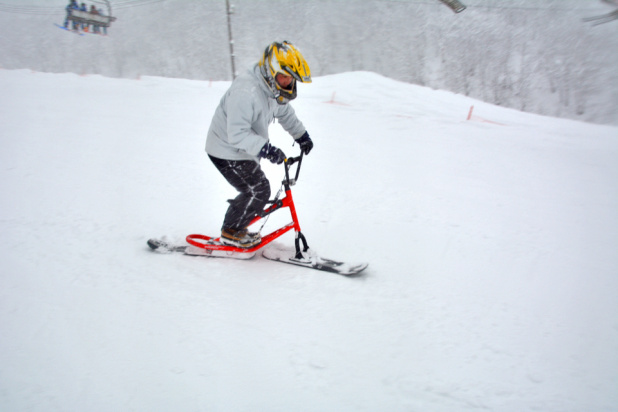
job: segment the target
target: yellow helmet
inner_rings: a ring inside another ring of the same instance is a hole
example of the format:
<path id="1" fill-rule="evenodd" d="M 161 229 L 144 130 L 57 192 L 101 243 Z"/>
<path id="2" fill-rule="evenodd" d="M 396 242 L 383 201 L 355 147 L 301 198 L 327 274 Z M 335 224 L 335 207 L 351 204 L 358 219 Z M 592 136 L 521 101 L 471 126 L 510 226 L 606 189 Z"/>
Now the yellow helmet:
<path id="1" fill-rule="evenodd" d="M 311 83 L 311 75 L 309 66 L 300 52 L 296 47 L 289 42 L 285 41 L 281 42 L 274 42 L 267 47 L 259 63 L 259 66 L 263 77 L 275 95 L 275 98 L 279 104 L 285 104 L 294 99 L 297 95 L 296 80 L 305 83 Z M 276 77 L 279 73 L 289 76 L 292 76 L 293 80 L 288 87 L 283 87 L 277 82 Z"/>

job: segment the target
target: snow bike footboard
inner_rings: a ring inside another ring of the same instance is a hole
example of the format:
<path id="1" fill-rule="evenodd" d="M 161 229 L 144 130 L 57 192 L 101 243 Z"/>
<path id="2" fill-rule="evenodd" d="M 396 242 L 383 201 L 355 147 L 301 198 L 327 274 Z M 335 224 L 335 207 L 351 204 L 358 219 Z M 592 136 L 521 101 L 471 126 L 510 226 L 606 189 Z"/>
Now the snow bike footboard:
<path id="1" fill-rule="evenodd" d="M 239 253 L 252 253 L 264 247 L 276 239 L 294 228 L 294 223 L 292 222 L 277 230 L 263 237 L 260 243 L 250 248 L 241 248 L 221 243 L 218 238 L 215 238 L 199 234 L 191 234 L 186 237 L 186 242 L 195 247 L 207 250 L 216 250 L 231 251 Z"/>

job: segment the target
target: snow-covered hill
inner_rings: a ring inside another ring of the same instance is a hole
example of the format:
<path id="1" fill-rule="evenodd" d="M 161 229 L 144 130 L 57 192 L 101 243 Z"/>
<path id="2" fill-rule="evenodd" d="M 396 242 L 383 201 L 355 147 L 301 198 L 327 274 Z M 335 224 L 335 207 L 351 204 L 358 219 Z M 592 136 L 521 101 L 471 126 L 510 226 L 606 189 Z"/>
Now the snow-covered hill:
<path id="1" fill-rule="evenodd" d="M 166 235 L 180 240 L 189 233 L 216 234 L 232 192 L 204 154 L 205 135 L 215 106 L 229 84 L 145 77 L 138 80 L 0 70 L 0 191 L 0 411 L 475 411 L 615 411 L 618 404 L 618 161 L 618 129 L 527 114 L 361 72 L 316 78 L 313 84 L 300 86 L 300 97 L 293 104 L 314 140 L 316 149 L 305 160 L 294 194 L 303 231 L 313 249 L 328 257 L 371 262 L 363 277 L 354 279 L 271 262 L 259 256 L 247 262 L 151 253 L 144 244 L 148 237 Z M 292 156 L 298 149 L 278 125 L 272 127 L 272 141 Z M 283 173 L 281 167 L 264 164 L 276 192 Z M 266 230 L 290 219 L 273 215 Z"/>
<path id="2" fill-rule="evenodd" d="M 77 36 L 53 26 L 64 21 L 66 0 L 3 0 L 0 4 L 0 67 L 7 69 L 28 69 L 57 73 L 99 74 L 110 77 L 135 78 L 142 75 L 204 80 L 232 80 L 229 27 L 233 38 L 235 70 L 244 70 L 260 58 L 266 46 L 275 40 L 288 39 L 301 49 L 315 77 L 353 71 L 370 71 L 401 81 L 462 94 L 502 106 L 539 114 L 618 126 L 618 24 L 610 23 L 595 26 L 581 19 L 611 12 L 611 4 L 597 0 L 465 0 L 467 10 L 456 15 L 439 0 L 315 0 L 311 1 L 251 0 L 128 0 L 94 1 L 99 7 L 110 2 L 115 18 L 107 37 L 89 35 Z M 226 3 L 233 5 L 233 15 L 227 16 Z"/>

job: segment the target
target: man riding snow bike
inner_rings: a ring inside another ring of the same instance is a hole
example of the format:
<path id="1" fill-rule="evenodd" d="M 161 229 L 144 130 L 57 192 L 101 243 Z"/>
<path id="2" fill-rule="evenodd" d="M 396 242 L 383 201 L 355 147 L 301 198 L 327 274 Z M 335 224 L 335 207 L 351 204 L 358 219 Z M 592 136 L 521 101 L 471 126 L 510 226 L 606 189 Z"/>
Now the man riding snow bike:
<path id="1" fill-rule="evenodd" d="M 261 59 L 252 69 L 235 79 L 222 98 L 215 112 L 207 135 L 206 150 L 211 161 L 228 182 L 239 192 L 237 197 L 229 201 L 230 205 L 225 215 L 221 231 L 221 243 L 240 248 L 251 248 L 261 242 L 260 234 L 247 231 L 251 220 L 262 211 L 270 197 L 270 184 L 260 166 L 259 160 L 263 158 L 280 165 L 287 156 L 280 149 L 270 144 L 268 130 L 270 123 L 277 120 L 299 145 L 303 154 L 308 154 L 314 146 L 311 138 L 289 102 L 297 97 L 297 82 L 311 83 L 310 68 L 299 50 L 288 41 L 271 43 L 265 50 Z"/>

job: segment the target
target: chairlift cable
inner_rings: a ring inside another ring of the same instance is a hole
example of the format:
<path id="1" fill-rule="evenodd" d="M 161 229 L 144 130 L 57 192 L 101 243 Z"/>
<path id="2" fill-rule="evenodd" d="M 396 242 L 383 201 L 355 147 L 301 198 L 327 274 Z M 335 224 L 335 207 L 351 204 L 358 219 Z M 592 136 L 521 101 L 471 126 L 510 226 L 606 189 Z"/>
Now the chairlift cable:
<path id="1" fill-rule="evenodd" d="M 162 2 L 166 1 L 168 0 L 127 0 L 123 2 L 115 2 L 113 5 L 115 9 L 125 9 L 129 8 L 145 6 Z"/>
<path id="2" fill-rule="evenodd" d="M 25 5 L 17 5 L 2 3 L 0 3 L 0 12 L 19 14 L 36 15 L 56 15 L 64 12 L 64 6 L 60 7 Z M 168 0 L 126 0 L 112 3 L 114 10 L 145 6 L 166 1 Z M 104 5 L 108 5 L 104 1 L 98 0 L 89 0 L 89 2 Z"/>
<path id="3" fill-rule="evenodd" d="M 31 5 L 16 5 L 0 3 L 0 12 L 20 14 L 41 15 L 58 15 L 64 7 L 37 6 Z M 497 9 L 508 10 L 551 10 L 555 11 L 562 10 L 575 10 L 573 8 L 530 6 L 491 5 L 477 4 L 466 2 L 469 8 Z M 163 2 L 168 0 L 119 0 L 112 3 L 114 10 L 145 6 Z M 435 5 L 439 2 L 424 0 L 418 1 L 404 0 L 381 0 L 385 2 L 400 3 L 406 3 L 422 5 Z M 577 8 L 577 11 L 594 10 L 590 8 Z M 99 0 L 88 0 L 91 2 L 95 2 L 99 4 L 104 4 Z"/>
<path id="4" fill-rule="evenodd" d="M 566 11 L 571 11 L 575 10 L 579 11 L 594 10 L 590 8 L 576 7 L 562 7 L 548 6 L 544 7 L 540 6 L 521 6 L 507 5 L 477 4 L 473 1 L 467 0 L 463 2 L 469 7 L 467 8 L 486 9 L 518 10 L 531 10 Z M 415 4 L 419 5 L 442 6 L 439 1 L 433 0 L 382 0 L 383 2 Z"/>

